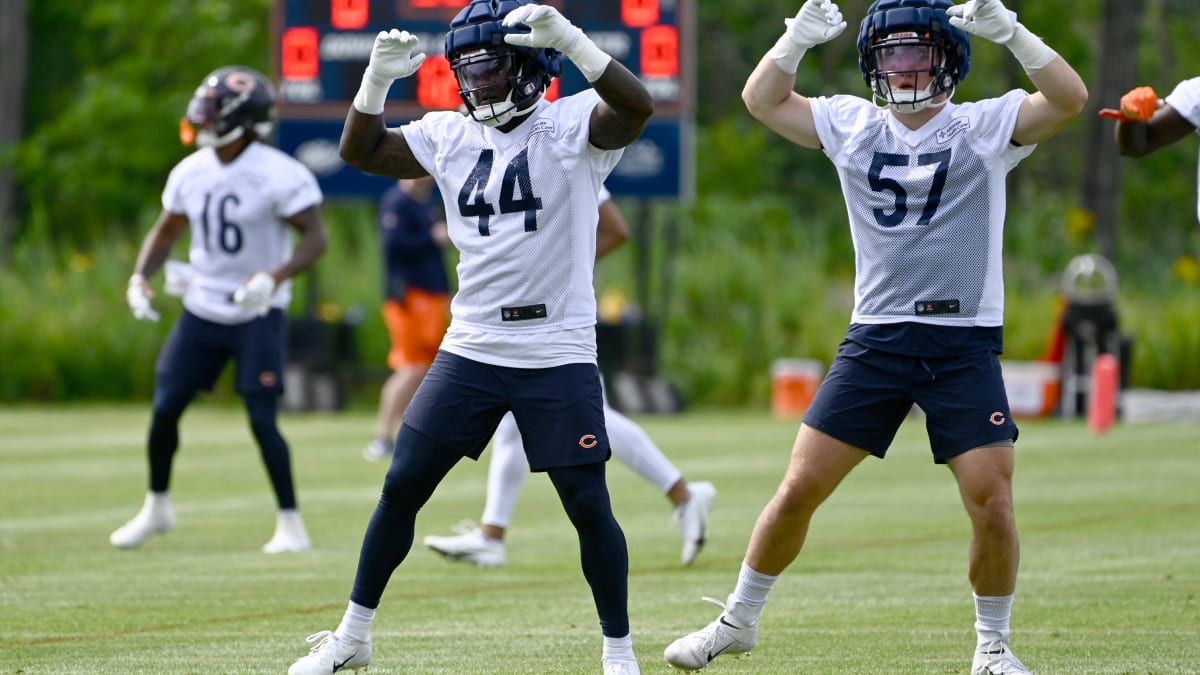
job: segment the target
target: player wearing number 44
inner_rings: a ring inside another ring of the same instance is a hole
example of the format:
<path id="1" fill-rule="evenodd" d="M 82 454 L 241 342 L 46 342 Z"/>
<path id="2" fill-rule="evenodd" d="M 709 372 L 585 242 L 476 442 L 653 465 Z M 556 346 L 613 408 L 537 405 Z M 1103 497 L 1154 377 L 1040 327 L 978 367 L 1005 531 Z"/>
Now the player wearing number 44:
<path id="1" fill-rule="evenodd" d="M 448 472 L 464 457 L 478 459 L 506 412 L 513 411 L 532 471 L 546 471 L 579 538 L 581 562 L 601 622 L 603 672 L 614 675 L 637 673 L 627 609 L 628 558 L 624 535 L 612 512 L 604 471 L 609 454 L 595 344 L 596 302 L 592 285 L 600 188 L 626 146 L 640 135 L 655 106 L 643 84 L 554 8 L 521 0 L 473 0 L 451 20 L 444 47 L 468 114 L 436 111 L 396 129 L 385 128 L 384 99 L 393 80 L 414 74 L 426 56 L 414 53 L 418 38 L 400 29 L 379 34 L 342 134 L 340 152 L 350 166 L 395 179 L 433 176 L 444 199 L 449 238 L 459 251 L 458 290 L 451 303 L 451 321 L 439 351 L 405 413 L 379 501 L 366 530 L 348 607 L 336 631 L 321 631 L 308 638 L 317 645 L 289 668 L 290 675 L 327 675 L 338 670 L 365 667 L 372 659 L 371 625 L 387 583 L 412 548 L 416 515 Z M 547 87 L 563 66 L 565 56 L 591 84 L 591 89 L 550 102 L 543 99 Z"/>
<path id="2" fill-rule="evenodd" d="M 313 174 L 295 159 L 261 141 L 269 136 L 274 118 L 275 98 L 271 84 L 263 74 L 243 66 L 227 66 L 205 76 L 190 102 L 180 138 L 187 144 L 196 141 L 200 149 L 183 159 L 171 172 L 162 195 L 163 210 L 143 241 L 127 291 L 127 301 L 136 319 L 158 320 L 147 279 L 163 267 L 174 243 L 190 228 L 189 266 L 168 266 L 167 292 L 183 296 L 184 311 L 171 330 L 157 360 L 152 419 L 148 437 L 149 487 L 142 510 L 109 537 L 112 545 L 129 549 L 174 526 L 175 516 L 168 490 L 182 412 L 202 389 L 211 389 L 229 359 L 237 365 L 236 388 L 241 396 L 278 504 L 275 534 L 262 548 L 268 554 L 308 550 L 311 544 L 298 511 L 287 444 L 277 428 L 278 399 L 282 389 L 285 324 L 284 311 L 290 299 L 290 278 L 313 264 L 326 249 L 326 236 L 319 209 L 323 197 Z M 301 235 L 293 253 L 292 229 Z M 185 267 L 190 279 L 171 273 Z"/>
<path id="3" fill-rule="evenodd" d="M 1017 574 L 1019 551 L 1011 488 L 1017 430 L 1011 420 L 997 356 L 1002 346 L 1003 296 L 1001 244 L 1005 213 L 1005 175 L 1037 145 L 1063 128 L 1087 103 L 1087 89 L 1077 73 L 997 0 L 974 0 L 957 6 L 946 0 L 875 0 L 856 33 L 861 75 L 880 106 L 859 96 L 807 97 L 794 91 L 798 64 L 809 49 L 834 39 L 847 27 L 838 6 L 829 0 L 807 0 L 750 76 L 742 96 L 752 115 L 797 146 L 822 150 L 836 166 L 846 203 L 856 256 L 855 302 L 847 335 L 801 424 L 783 481 L 755 524 L 735 587 L 717 621 L 668 645 L 664 657 L 675 666 L 697 670 L 722 653 L 748 652 L 756 643 L 760 615 L 774 582 L 801 552 L 812 514 L 851 470 L 869 456 L 882 457 L 914 402 L 925 411 L 934 462 L 949 465 L 973 528 L 967 575 L 975 595 L 977 640 L 971 669 L 974 675 L 1029 672 L 1009 650 L 1009 620 Z M 1004 45 L 1019 62 L 1038 91 L 1013 90 L 998 98 L 956 103 L 950 100 L 956 85 L 969 73 L 972 36 Z M 889 667 L 904 670 L 891 653 Z"/>

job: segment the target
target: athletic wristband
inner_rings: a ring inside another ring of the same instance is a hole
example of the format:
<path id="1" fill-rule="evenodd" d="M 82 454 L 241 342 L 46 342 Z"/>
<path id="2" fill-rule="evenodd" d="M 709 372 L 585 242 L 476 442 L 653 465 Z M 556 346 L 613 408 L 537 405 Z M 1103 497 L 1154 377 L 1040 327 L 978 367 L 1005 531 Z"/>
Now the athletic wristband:
<path id="1" fill-rule="evenodd" d="M 790 28 L 780 37 L 772 48 L 767 52 L 767 56 L 773 60 L 780 69 L 789 74 L 795 74 L 799 63 L 809 48 L 796 43 L 789 35 L 790 31 Z"/>
<path id="2" fill-rule="evenodd" d="M 1019 23 L 1017 23 L 1012 36 L 1005 44 L 1027 73 L 1029 73 L 1042 69 L 1058 56 L 1057 52 L 1044 43 L 1041 39 Z"/>
<path id="3" fill-rule="evenodd" d="M 146 281 L 144 275 L 140 273 L 135 273 L 131 275 L 127 285 L 138 285 L 145 284 Z"/>
<path id="4" fill-rule="evenodd" d="M 602 76 L 613 58 L 601 49 L 588 37 L 580 31 L 580 35 L 570 49 L 570 53 L 564 52 L 581 72 L 589 83 L 594 82 Z"/>
<path id="5" fill-rule="evenodd" d="M 379 115 L 383 113 L 385 100 L 393 80 L 379 78 L 368 68 L 364 73 L 361 84 L 353 103 L 355 109 L 364 114 Z"/>

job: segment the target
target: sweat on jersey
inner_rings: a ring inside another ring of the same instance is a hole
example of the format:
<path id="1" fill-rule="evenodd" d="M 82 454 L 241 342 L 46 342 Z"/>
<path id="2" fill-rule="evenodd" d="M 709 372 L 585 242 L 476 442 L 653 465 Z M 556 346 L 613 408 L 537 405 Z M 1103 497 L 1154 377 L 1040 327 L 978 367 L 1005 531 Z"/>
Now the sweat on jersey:
<path id="1" fill-rule="evenodd" d="M 443 196 L 449 237 L 459 252 L 458 289 L 451 303 L 452 319 L 441 348 L 476 361 L 510 367 L 541 368 L 581 362 L 596 363 L 596 301 L 592 285 L 598 215 L 598 196 L 603 182 L 621 156 L 622 150 L 602 150 L 588 143 L 590 114 L 601 98 L 591 89 L 551 102 L 542 100 L 519 127 L 505 134 L 454 111 L 434 112 L 400 128 L 417 161 L 434 177 Z"/>
<path id="2" fill-rule="evenodd" d="M 229 325 L 248 322 L 257 316 L 232 302 L 232 294 L 242 282 L 259 272 L 272 270 L 285 262 L 293 255 L 292 226 L 285 219 L 322 202 L 323 197 L 315 177 L 302 163 L 276 148 L 254 141 L 233 161 L 227 164 L 220 161 L 214 148 L 202 148 L 181 160 L 171 171 L 162 195 L 162 207 L 169 212 L 186 215 L 190 223 L 189 261 L 195 273 L 183 299 L 183 305 L 191 313 L 206 320 Z M 291 280 L 278 284 L 271 306 L 286 309 L 291 299 Z"/>

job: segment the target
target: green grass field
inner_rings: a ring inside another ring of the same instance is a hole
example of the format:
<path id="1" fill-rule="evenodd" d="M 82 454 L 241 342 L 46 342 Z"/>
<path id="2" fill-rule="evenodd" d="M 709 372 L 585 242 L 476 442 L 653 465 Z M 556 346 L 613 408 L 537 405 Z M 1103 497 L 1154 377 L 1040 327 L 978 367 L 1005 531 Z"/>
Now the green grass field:
<path id="1" fill-rule="evenodd" d="M 0 674 L 137 673 L 281 673 L 307 649 L 306 635 L 337 626 L 348 596 L 364 528 L 386 469 L 359 459 L 372 424 L 366 412 L 285 417 L 280 424 L 292 445 L 301 506 L 316 547 L 310 554 L 272 557 L 258 552 L 273 530 L 273 500 L 240 410 L 200 403 L 185 416 L 173 485 L 179 527 L 136 551 L 114 550 L 106 537 L 140 507 L 146 479 L 143 446 L 149 407 L 16 408 L 0 411 Z M 1037 673 L 1200 674 L 1200 425 L 1124 425 L 1097 439 L 1081 424 L 1024 422 L 1015 483 L 1023 561 L 1014 618 L 1014 651 Z M 706 673 L 966 673 L 973 644 L 973 611 L 965 571 L 968 526 L 948 471 L 931 463 L 921 422 L 909 420 L 886 461 L 867 461 L 818 513 L 805 552 L 776 586 L 763 617 L 758 650 L 748 657 L 719 659 Z M 419 539 L 481 512 L 487 463 L 464 462 L 451 473 L 417 521 L 417 546 L 393 578 L 375 624 L 373 673 L 597 673 L 601 635 L 579 566 L 574 535 L 544 476 L 530 478 L 509 537 L 509 566 L 494 571 L 447 563 L 419 546 Z M 707 548 L 692 569 L 678 566 L 679 547 L 666 500 L 619 463 L 611 465 L 610 487 L 630 548 L 630 605 L 635 647 L 645 673 L 668 672 L 661 651 L 669 641 L 710 621 L 718 611 L 699 596 L 723 597 L 731 590 L 750 528 L 784 468 L 796 424 L 751 413 L 702 413 L 640 420 L 688 477 L 715 482 L 719 491 Z"/>

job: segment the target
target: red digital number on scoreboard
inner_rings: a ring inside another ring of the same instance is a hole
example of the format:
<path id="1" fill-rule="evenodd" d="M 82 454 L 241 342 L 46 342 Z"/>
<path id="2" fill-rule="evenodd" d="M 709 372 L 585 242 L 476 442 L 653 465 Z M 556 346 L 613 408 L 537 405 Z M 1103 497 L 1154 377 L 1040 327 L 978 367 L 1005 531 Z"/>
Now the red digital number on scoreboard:
<path id="1" fill-rule="evenodd" d="M 623 24 L 630 27 L 645 27 L 655 25 L 659 20 L 659 0 L 621 0 L 621 16 Z"/>
<path id="2" fill-rule="evenodd" d="M 641 73 L 648 77 L 676 77 L 679 73 L 679 38 L 677 30 L 673 26 L 665 25 L 650 26 L 641 32 Z"/>
<path id="3" fill-rule="evenodd" d="M 335 29 L 350 30 L 363 28 L 369 22 L 369 0 L 331 0 L 330 9 L 330 18 L 331 24 Z"/>
<path id="4" fill-rule="evenodd" d="M 319 75 L 318 31 L 311 27 L 294 27 L 286 30 L 281 37 L 281 52 L 280 56 L 281 76 L 285 79 L 313 79 Z"/>
<path id="5" fill-rule="evenodd" d="M 457 80 L 450 68 L 448 60 L 444 56 L 438 55 L 429 55 L 417 71 L 417 89 L 416 96 L 418 104 L 427 109 L 434 110 L 454 110 L 462 103 L 459 93 Z"/>

